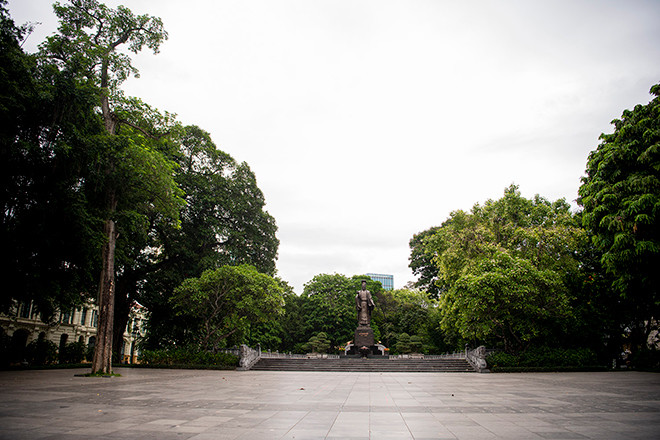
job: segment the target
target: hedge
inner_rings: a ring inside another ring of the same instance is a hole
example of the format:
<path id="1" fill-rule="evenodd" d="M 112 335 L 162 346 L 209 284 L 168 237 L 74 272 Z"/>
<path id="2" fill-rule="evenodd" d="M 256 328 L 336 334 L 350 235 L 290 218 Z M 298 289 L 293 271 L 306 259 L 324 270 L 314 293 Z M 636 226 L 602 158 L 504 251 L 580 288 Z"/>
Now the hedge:
<path id="1" fill-rule="evenodd" d="M 177 347 L 177 348 L 157 350 L 146 350 L 141 353 L 139 357 L 140 365 L 150 367 L 197 368 L 208 368 L 233 369 L 237 367 L 239 363 L 239 358 L 234 355 L 226 353 L 215 353 L 207 351 L 199 351 L 198 349 L 190 347 Z"/>
<path id="2" fill-rule="evenodd" d="M 586 348 L 576 349 L 550 348 L 548 347 L 535 347 L 517 355 L 500 352 L 495 352 L 487 356 L 486 360 L 490 369 L 495 372 L 534 371 L 584 371 L 603 370 L 607 368 L 599 365 L 596 354 L 591 350 Z"/>

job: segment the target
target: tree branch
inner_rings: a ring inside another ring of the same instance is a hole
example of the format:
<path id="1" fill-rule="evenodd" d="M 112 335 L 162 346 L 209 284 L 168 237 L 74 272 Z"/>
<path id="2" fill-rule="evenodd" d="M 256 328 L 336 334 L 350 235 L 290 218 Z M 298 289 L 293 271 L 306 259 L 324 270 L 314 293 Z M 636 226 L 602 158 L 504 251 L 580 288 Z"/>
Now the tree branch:
<path id="1" fill-rule="evenodd" d="M 168 131 L 159 135 L 156 135 L 136 125 L 125 119 L 120 118 L 114 113 L 112 113 L 112 117 L 119 123 L 125 124 L 137 130 L 143 134 L 150 139 L 159 140 L 164 137 L 169 135 L 172 131 Z"/>

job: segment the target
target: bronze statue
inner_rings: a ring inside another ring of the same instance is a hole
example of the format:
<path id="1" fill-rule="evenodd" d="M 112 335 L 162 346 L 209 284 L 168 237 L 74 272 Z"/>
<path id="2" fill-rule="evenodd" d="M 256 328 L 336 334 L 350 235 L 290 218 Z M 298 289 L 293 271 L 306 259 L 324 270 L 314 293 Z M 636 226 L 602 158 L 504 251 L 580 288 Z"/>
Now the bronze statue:
<path id="1" fill-rule="evenodd" d="M 370 292 L 366 288 L 366 280 L 362 280 L 362 289 L 357 292 L 356 299 L 356 306 L 358 317 L 358 326 L 370 326 L 371 313 L 375 305 Z"/>

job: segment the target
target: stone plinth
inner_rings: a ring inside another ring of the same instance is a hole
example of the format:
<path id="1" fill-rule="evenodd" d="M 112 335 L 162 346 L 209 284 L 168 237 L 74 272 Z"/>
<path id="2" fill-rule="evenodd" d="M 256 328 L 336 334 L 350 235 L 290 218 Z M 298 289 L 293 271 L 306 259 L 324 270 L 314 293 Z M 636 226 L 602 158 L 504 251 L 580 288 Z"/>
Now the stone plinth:
<path id="1" fill-rule="evenodd" d="M 371 348 L 374 344 L 374 335 L 373 331 L 370 326 L 358 326 L 356 330 L 354 335 L 354 339 L 353 343 L 358 350 L 363 347 Z"/>

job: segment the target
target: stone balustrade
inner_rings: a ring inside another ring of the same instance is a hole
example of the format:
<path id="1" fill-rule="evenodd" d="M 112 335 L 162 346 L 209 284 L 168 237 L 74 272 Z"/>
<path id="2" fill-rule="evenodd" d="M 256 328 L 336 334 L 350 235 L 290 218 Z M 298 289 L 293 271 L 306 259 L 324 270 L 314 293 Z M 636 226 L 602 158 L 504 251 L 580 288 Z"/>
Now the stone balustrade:
<path id="1" fill-rule="evenodd" d="M 486 358 L 486 349 L 483 345 L 470 351 L 466 345 L 465 356 L 466 359 L 477 372 L 482 373 L 488 373 Z"/>

